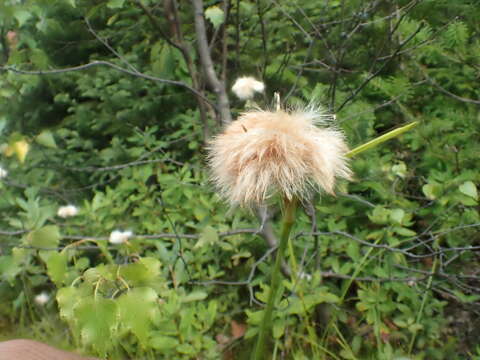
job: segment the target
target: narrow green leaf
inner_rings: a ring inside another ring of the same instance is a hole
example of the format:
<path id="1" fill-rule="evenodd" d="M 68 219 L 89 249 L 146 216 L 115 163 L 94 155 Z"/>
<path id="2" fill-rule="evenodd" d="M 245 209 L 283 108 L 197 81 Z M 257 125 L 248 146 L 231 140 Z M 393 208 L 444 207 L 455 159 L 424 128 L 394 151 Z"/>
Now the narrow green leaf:
<path id="1" fill-rule="evenodd" d="M 175 349 L 179 344 L 179 340 L 174 337 L 170 336 L 158 335 L 154 335 L 149 341 L 149 345 L 155 349 L 160 351 L 165 350 Z"/>
<path id="2" fill-rule="evenodd" d="M 181 302 L 185 303 L 189 302 L 200 301 L 205 299 L 208 295 L 206 292 L 202 291 L 195 291 L 181 298 Z"/>
<path id="3" fill-rule="evenodd" d="M 416 121 L 409 124 L 399 128 L 395 129 L 368 142 L 359 146 L 352 150 L 348 152 L 345 156 L 349 158 L 353 157 L 382 143 L 396 137 L 413 128 L 417 126 L 420 122 Z"/>

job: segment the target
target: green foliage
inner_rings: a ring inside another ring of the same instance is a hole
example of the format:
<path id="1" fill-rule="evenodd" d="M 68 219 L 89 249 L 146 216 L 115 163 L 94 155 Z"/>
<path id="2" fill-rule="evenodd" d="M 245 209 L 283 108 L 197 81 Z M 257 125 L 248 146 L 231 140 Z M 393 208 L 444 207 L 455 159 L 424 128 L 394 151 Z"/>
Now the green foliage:
<path id="1" fill-rule="evenodd" d="M 269 104 L 275 90 L 294 104 L 316 100 L 337 111 L 338 125 L 344 129 L 353 148 L 415 121 L 420 125 L 351 159 L 355 181 L 339 185 L 339 196 L 314 198 L 317 234 L 311 234 L 312 222 L 307 212 L 298 211 L 293 241 L 289 244 L 288 262 L 292 271 L 282 282 L 284 296 L 277 299 L 273 325 L 272 358 L 296 359 L 460 359 L 478 357 L 478 300 L 477 255 L 479 214 L 478 129 L 479 8 L 470 1 L 423 1 L 410 9 L 407 1 L 394 2 L 328 1 L 269 2 L 244 0 L 231 3 L 226 13 L 216 2 L 205 2 L 207 32 L 217 73 L 226 65 L 227 89 L 238 75 L 254 75 L 266 83 L 265 104 Z M 0 167 L 9 173 L 0 182 L 0 324 L 3 335 L 20 326 L 33 329 L 58 315 L 68 327 L 72 345 L 107 358 L 188 359 L 248 358 L 252 345 L 250 339 L 257 334 L 269 288 L 265 285 L 272 269 L 269 260 L 257 263 L 269 248 L 256 230 L 231 234 L 227 231 L 260 227 L 252 212 L 228 208 L 214 192 L 205 169 L 203 134 L 206 126 L 213 135 L 218 129 L 212 118 L 203 124 L 195 97 L 183 87 L 152 81 L 104 66 L 94 66 L 79 71 L 45 75 L 24 75 L 3 69 L 0 76 Z M 14 70 L 41 71 L 79 66 L 94 61 L 106 61 L 133 72 L 196 85 L 213 102 L 195 51 L 197 44 L 190 5 L 179 2 L 178 15 L 185 48 L 172 46 L 164 37 L 176 40 L 164 8 L 151 0 L 141 2 L 151 13 L 146 13 L 136 1 L 8 1 L 0 2 L 0 64 Z M 131 230 L 134 235 L 119 246 L 107 242 L 112 230 Z M 58 207 L 73 203 L 81 210 L 76 217 L 63 218 L 56 215 Z M 53 300 L 43 306 L 35 302 L 35 296 L 46 290 Z M 242 104 L 231 98 L 233 114 L 243 111 Z M 274 232 L 279 211 L 273 209 Z"/>

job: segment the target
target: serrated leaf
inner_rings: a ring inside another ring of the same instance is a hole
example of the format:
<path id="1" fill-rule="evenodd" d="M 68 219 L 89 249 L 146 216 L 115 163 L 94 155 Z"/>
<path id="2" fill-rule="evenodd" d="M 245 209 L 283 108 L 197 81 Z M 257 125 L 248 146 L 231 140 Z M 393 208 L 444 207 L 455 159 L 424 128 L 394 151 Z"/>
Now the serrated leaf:
<path id="1" fill-rule="evenodd" d="M 52 281 L 54 282 L 57 287 L 60 287 L 63 283 L 66 277 L 68 268 L 67 263 L 68 258 L 67 253 L 55 252 L 48 251 L 48 255 L 45 260 L 44 260 L 47 266 L 47 273 Z"/>
<path id="2" fill-rule="evenodd" d="M 135 288 L 120 296 L 117 301 L 120 318 L 121 326 L 129 330 L 139 339 L 140 343 L 145 345 L 148 339 L 152 316 L 157 307 L 157 293 L 152 288 L 146 287 L 139 288 Z"/>
<path id="3" fill-rule="evenodd" d="M 152 67 L 153 72 L 159 76 L 164 77 L 172 77 L 176 65 L 175 62 L 174 50 L 168 45 L 163 45 L 159 51 L 158 48 L 151 52 L 151 57 L 153 58 Z"/>
<path id="4" fill-rule="evenodd" d="M 217 232 L 214 228 L 210 226 L 206 226 L 203 230 L 201 234 L 199 239 L 195 245 L 194 248 L 198 248 L 202 247 L 206 245 L 212 245 L 218 242 L 219 237 Z"/>
<path id="5" fill-rule="evenodd" d="M 478 194 L 476 186 L 472 181 L 467 181 L 460 185 L 459 188 L 460 192 L 476 200 L 478 200 Z"/>
<path id="6" fill-rule="evenodd" d="M 149 286 L 157 281 L 159 276 L 160 270 L 160 263 L 158 260 L 151 258 L 141 258 L 138 262 L 121 266 L 119 272 L 119 274 L 126 282 L 132 286 Z"/>
<path id="7" fill-rule="evenodd" d="M 7 256 L 0 256 L 0 278 L 9 282 L 12 283 L 17 275 L 19 273 L 22 271 L 22 267 L 15 261 L 14 260 L 12 256 L 5 255 Z"/>
<path id="8" fill-rule="evenodd" d="M 53 248 L 58 246 L 61 237 L 58 226 L 52 225 L 48 225 L 39 229 L 31 231 L 27 236 L 26 240 L 27 240 L 28 244 L 36 247 L 45 248 Z"/>
<path id="9" fill-rule="evenodd" d="M 57 148 L 57 146 L 54 138 L 51 132 L 47 130 L 43 130 L 35 139 L 37 143 L 46 147 L 53 148 Z"/>
<path id="10" fill-rule="evenodd" d="M 74 287 L 69 287 L 60 288 L 57 293 L 56 298 L 59 306 L 60 312 L 60 316 L 64 318 L 65 320 L 70 321 L 74 319 L 74 311 L 75 305 L 82 299 L 78 295 L 78 290 Z"/>
<path id="11" fill-rule="evenodd" d="M 222 9 L 221 9 L 217 6 L 211 6 L 205 10 L 205 18 L 206 18 L 211 22 L 215 29 L 217 29 L 224 21 L 224 13 Z"/>
<path id="12" fill-rule="evenodd" d="M 116 302 L 110 299 L 98 298 L 87 298 L 80 301 L 75 308 L 74 313 L 80 331 L 81 337 L 84 343 L 97 349 L 103 355 L 107 352 L 113 343 L 112 341 L 106 341 L 104 340 L 113 338 L 118 325 L 118 308 Z"/>

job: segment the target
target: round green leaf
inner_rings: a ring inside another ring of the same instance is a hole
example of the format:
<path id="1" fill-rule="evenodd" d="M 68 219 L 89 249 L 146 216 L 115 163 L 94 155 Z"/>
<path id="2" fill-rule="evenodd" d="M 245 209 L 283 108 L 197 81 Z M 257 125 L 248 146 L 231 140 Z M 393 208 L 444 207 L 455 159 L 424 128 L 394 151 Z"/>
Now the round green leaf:
<path id="1" fill-rule="evenodd" d="M 32 231 L 28 234 L 26 239 L 28 244 L 36 247 L 45 248 L 53 248 L 58 246 L 61 237 L 58 226 L 53 225 L 48 225 L 39 229 Z"/>
<path id="2" fill-rule="evenodd" d="M 224 21 L 224 13 L 222 9 L 221 9 L 217 6 L 211 6 L 205 10 L 205 16 L 213 25 L 216 30 Z"/>
<path id="3" fill-rule="evenodd" d="M 478 200 L 478 194 L 476 186 L 472 181 L 467 181 L 460 185 L 459 188 L 460 192 L 476 200 Z"/>

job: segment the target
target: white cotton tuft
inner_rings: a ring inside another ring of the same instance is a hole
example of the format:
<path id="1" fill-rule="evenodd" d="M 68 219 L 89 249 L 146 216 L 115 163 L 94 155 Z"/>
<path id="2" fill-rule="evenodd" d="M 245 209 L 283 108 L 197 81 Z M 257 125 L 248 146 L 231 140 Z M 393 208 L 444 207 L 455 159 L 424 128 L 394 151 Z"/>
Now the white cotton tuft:
<path id="1" fill-rule="evenodd" d="M 241 114 L 239 118 L 227 126 L 222 133 L 211 140 L 208 149 L 208 158 L 213 180 L 223 197 L 229 200 L 232 205 L 262 204 L 276 193 L 290 200 L 294 197 L 305 200 L 312 191 L 319 190 L 333 194 L 337 178 L 351 179 L 351 173 L 345 155 L 348 149 L 341 131 L 326 122 L 330 117 L 318 107 L 310 106 L 304 109 L 300 108 L 287 111 L 280 110 L 274 111 L 254 110 Z"/>
<path id="2" fill-rule="evenodd" d="M 239 77 L 235 82 L 232 88 L 232 90 L 239 99 L 244 100 L 252 99 L 255 93 L 259 93 L 264 91 L 265 87 L 264 83 L 259 81 L 252 77 Z"/>
<path id="3" fill-rule="evenodd" d="M 7 177 L 8 173 L 8 171 L 1 167 L 0 168 L 0 179 L 2 179 L 6 177 Z"/>
<path id="4" fill-rule="evenodd" d="M 36 304 L 44 306 L 42 305 L 44 305 L 49 301 L 50 297 L 46 292 L 43 292 L 35 296 L 34 300 Z"/>
<path id="5" fill-rule="evenodd" d="M 79 211 L 78 208 L 73 205 L 68 205 L 66 206 L 62 206 L 58 209 L 57 214 L 57 216 L 64 218 L 76 216 L 77 215 Z"/>
<path id="6" fill-rule="evenodd" d="M 109 242 L 113 244 L 121 244 L 126 242 L 129 238 L 133 236 L 133 232 L 129 230 L 125 231 L 117 230 L 113 230 L 115 231 L 112 231 L 109 237 Z"/>

